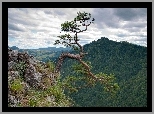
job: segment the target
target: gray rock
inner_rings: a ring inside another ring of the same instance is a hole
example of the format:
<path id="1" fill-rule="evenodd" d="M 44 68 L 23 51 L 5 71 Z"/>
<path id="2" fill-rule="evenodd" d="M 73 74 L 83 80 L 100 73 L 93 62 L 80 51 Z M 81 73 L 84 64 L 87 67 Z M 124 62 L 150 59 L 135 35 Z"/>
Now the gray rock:
<path id="1" fill-rule="evenodd" d="M 33 87 L 38 87 L 40 84 L 41 79 L 42 75 L 42 74 L 38 72 L 37 73 L 35 68 L 31 63 L 27 69 L 26 68 L 25 75 L 24 76 L 26 81 Z"/>
<path id="2" fill-rule="evenodd" d="M 19 99 L 18 100 L 15 96 L 11 95 L 8 95 L 8 103 L 10 106 L 11 107 L 17 107 L 17 104 L 20 102 Z"/>
<path id="3" fill-rule="evenodd" d="M 8 62 L 8 70 L 14 69 L 13 68 L 16 63 L 12 61 Z"/>
<path id="4" fill-rule="evenodd" d="M 46 98 L 48 102 L 54 102 L 55 100 L 55 96 L 51 95 L 53 96 L 47 96 Z"/>
<path id="5" fill-rule="evenodd" d="M 8 71 L 8 81 L 12 81 L 13 80 L 19 76 L 19 72 L 17 71 Z"/>
<path id="6" fill-rule="evenodd" d="M 12 61 L 16 61 L 18 57 L 18 51 L 16 50 L 11 50 L 13 51 L 9 51 L 8 54 L 8 62 Z"/>
<path id="7" fill-rule="evenodd" d="M 42 68 L 45 68 L 46 66 L 47 65 L 43 62 L 37 60 L 33 57 L 28 54 L 27 52 L 23 53 L 19 52 L 16 50 L 12 50 L 8 48 L 8 81 L 9 83 L 14 80 L 14 79 L 19 78 L 20 70 L 21 72 L 20 66 L 17 67 L 19 67 L 19 71 L 18 69 L 14 69 L 14 65 L 19 64 L 21 60 L 25 65 L 26 63 L 26 68 L 25 66 L 22 74 L 23 78 L 23 79 L 21 83 L 24 87 L 24 89 L 22 95 L 25 96 L 29 89 L 32 88 L 36 88 L 36 89 L 41 87 L 45 87 L 41 82 L 43 76 L 51 78 L 51 80 L 53 80 L 54 81 L 50 83 L 54 84 L 55 83 L 55 79 L 56 75 L 52 73 L 48 74 L 45 72 L 41 73 L 36 70 L 36 68 L 37 64 L 41 65 Z M 22 98 L 17 95 L 12 91 L 11 90 L 9 86 L 8 88 L 8 103 L 10 107 L 18 107 L 18 105 Z M 49 102 L 53 102 L 55 100 L 54 96 L 47 97 L 47 99 Z"/>

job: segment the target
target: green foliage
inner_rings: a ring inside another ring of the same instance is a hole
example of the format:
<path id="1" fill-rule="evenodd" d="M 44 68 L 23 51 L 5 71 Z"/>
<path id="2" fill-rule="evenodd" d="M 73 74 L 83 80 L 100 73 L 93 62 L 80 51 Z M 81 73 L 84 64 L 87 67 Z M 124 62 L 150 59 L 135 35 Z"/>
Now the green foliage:
<path id="1" fill-rule="evenodd" d="M 77 63 L 73 65 L 72 66 L 72 67 L 74 71 L 77 75 L 78 76 L 69 76 L 68 78 L 68 75 L 65 79 L 67 87 L 72 88 L 73 88 L 74 91 L 77 91 L 77 88 L 80 88 L 80 89 L 87 86 L 87 87 L 90 86 L 94 86 L 96 85 L 98 80 L 95 80 L 89 76 L 88 75 L 87 71 L 86 70 L 83 66 L 82 64 Z M 105 91 L 111 93 L 112 95 L 117 93 L 120 88 L 116 82 L 115 84 L 115 79 L 116 79 L 114 75 L 115 74 L 110 74 L 108 75 L 101 72 L 95 75 L 95 76 L 101 79 L 98 81 L 102 84 L 103 84 L 104 87 L 103 87 Z M 86 63 L 88 64 L 90 68 L 92 68 L 91 63 L 92 62 L 87 61 Z M 81 83 L 83 84 L 79 86 L 81 87 L 79 87 L 78 83 L 79 84 L 78 81 L 84 81 L 84 83 Z"/>
<path id="2" fill-rule="evenodd" d="M 72 68 L 75 73 L 80 74 L 85 74 L 86 76 L 87 72 L 83 65 L 79 63 L 76 63 L 72 65 Z M 89 66 L 90 70 L 92 68 L 91 63 L 92 62 L 86 61 L 84 62 Z"/>
<path id="3" fill-rule="evenodd" d="M 10 83 L 9 81 L 9 87 L 11 91 L 12 95 L 14 95 L 20 97 L 21 99 L 20 103 L 17 105 L 20 107 L 53 107 L 51 106 L 58 107 L 73 106 L 73 101 L 68 97 L 66 97 L 65 93 L 64 95 L 64 91 L 62 87 L 60 86 L 62 85 L 60 81 L 59 80 L 57 84 L 53 86 L 49 86 L 45 89 L 41 89 L 37 90 L 33 88 L 28 89 L 30 90 L 25 91 L 24 88 L 23 79 L 17 78 L 19 79 L 16 79 L 12 82 Z"/>
<path id="4" fill-rule="evenodd" d="M 75 102 L 76 106 L 89 107 L 89 106 L 106 107 L 138 107 L 147 106 L 147 52 L 147 48 L 142 46 L 135 45 L 127 42 L 118 42 L 112 41 L 106 38 L 102 38 L 89 44 L 87 44 L 83 47 L 85 52 L 88 52 L 88 56 L 87 54 L 83 60 L 90 61 L 92 66 L 91 70 L 96 76 L 100 77 L 104 76 L 110 83 L 106 84 L 108 85 L 98 83 L 92 88 L 88 86 L 84 88 L 80 89 L 79 89 L 77 93 L 67 94 L 65 95 L 69 95 Z M 62 74 L 63 77 L 70 75 L 77 77 L 81 76 L 83 69 L 81 69 L 80 64 L 76 67 L 71 68 L 70 64 L 75 64 L 77 63 L 72 60 L 67 60 L 62 67 L 62 72 L 67 71 Z M 75 86 L 80 86 L 84 84 L 85 84 L 85 82 L 81 83 L 77 82 Z M 111 90 L 107 87 L 113 88 L 111 93 Z M 72 72 L 72 70 L 77 70 L 77 72 L 75 71 Z M 111 81 L 116 79 L 117 80 L 113 82 Z M 100 72 L 104 72 L 101 74 L 100 76 Z M 103 93 L 102 90 L 106 90 Z M 116 91 L 116 94 L 114 94 L 114 91 Z M 75 53 L 74 51 L 71 53 Z M 111 79 L 108 77 L 112 77 Z M 119 89 L 120 86 L 120 91 Z"/>
<path id="5" fill-rule="evenodd" d="M 54 44 L 54 45 L 58 44 L 62 44 L 67 47 L 71 47 L 74 50 L 79 50 L 80 47 L 79 46 L 77 43 L 80 39 L 78 39 L 77 33 L 79 33 L 87 30 L 87 26 L 89 26 L 92 22 L 93 24 L 94 18 L 91 20 L 90 21 L 91 15 L 90 13 L 82 12 L 77 12 L 77 16 L 73 19 L 75 20 L 68 22 L 70 21 L 67 21 L 61 24 L 61 31 L 67 32 L 71 32 L 75 33 L 74 37 L 73 37 L 69 34 L 68 33 L 64 35 L 56 36 L 59 37 L 59 40 L 56 40 Z M 80 29 L 81 26 L 85 26 L 86 28 L 84 30 Z M 86 21 L 89 24 L 85 24 Z M 79 22 L 81 23 L 76 23 Z M 76 44 L 78 45 L 75 45 Z"/>
<path id="6" fill-rule="evenodd" d="M 101 77 L 103 79 L 101 83 L 103 83 L 104 87 L 104 89 L 106 92 L 110 92 L 112 94 L 117 94 L 115 93 L 119 91 L 117 90 L 120 90 L 120 88 L 118 84 L 119 83 L 115 83 L 115 79 L 116 79 L 114 75 L 115 74 L 110 74 L 108 75 L 104 73 L 100 72 L 100 73 L 95 75 L 98 77 Z"/>
<path id="7" fill-rule="evenodd" d="M 89 66 L 92 72 L 100 79 L 99 83 L 95 80 L 87 75 L 87 71 L 82 64 L 77 63 L 71 67 L 71 65 L 75 63 L 71 60 L 67 60 L 64 64 L 62 70 L 64 73 L 60 76 L 63 76 L 60 83 L 59 79 L 57 84 L 44 90 L 40 92 L 34 92 L 31 97 L 30 102 L 30 106 L 38 106 L 43 99 L 44 101 L 44 97 L 54 95 L 56 103 L 52 106 L 59 106 L 62 102 L 62 106 L 69 103 L 64 93 L 63 93 L 65 88 L 65 93 L 74 100 L 77 106 L 92 106 L 115 107 L 138 107 L 147 106 L 147 84 L 146 79 L 147 81 L 146 68 L 147 64 L 146 63 L 147 51 L 146 47 L 139 46 L 125 42 L 127 41 L 117 42 L 111 41 L 107 38 L 102 38 L 98 40 L 84 46 L 84 51 L 88 52 L 88 56 L 83 59 L 90 62 L 86 62 Z M 84 13 L 78 12 L 74 20 L 69 22 L 67 21 L 61 25 L 61 30 L 65 32 L 72 32 L 76 35 L 73 37 L 69 34 L 58 36 L 60 39 L 55 41 L 55 44 L 62 44 L 67 47 L 71 47 L 75 50 L 79 50 L 79 46 L 74 44 L 79 40 L 76 34 L 87 30 L 87 26 L 91 24 L 91 22 L 87 25 L 83 22 L 89 21 L 91 17 L 91 13 Z M 52 71 L 55 69 L 53 63 L 47 63 L 48 68 Z M 86 26 L 86 30 L 81 30 L 79 27 L 82 26 Z M 81 24 L 76 24 L 78 20 Z M 67 94 L 67 90 L 68 92 L 73 94 Z M 40 96 L 34 98 L 32 96 Z M 118 81 L 115 84 L 115 79 Z M 93 17 L 92 22 L 95 21 Z M 75 54 L 75 51 L 71 52 Z M 37 98 L 39 102 L 36 101 Z M 72 73 L 72 69 L 74 70 Z M 93 86 L 93 88 L 90 87 Z"/>
<path id="8" fill-rule="evenodd" d="M 46 63 L 46 64 L 49 69 L 49 71 L 53 72 L 55 67 L 55 64 L 53 62 L 49 61 Z"/>
<path id="9" fill-rule="evenodd" d="M 35 97 L 31 97 L 33 98 L 30 98 L 29 102 L 29 106 L 32 107 L 33 107 L 37 106 L 37 102 L 38 98 L 37 101 Z"/>
<path id="10" fill-rule="evenodd" d="M 28 90 L 24 88 L 27 88 L 25 80 L 20 75 L 13 80 L 10 82 L 8 82 L 10 93 L 11 91 L 11 95 L 18 97 L 20 99 L 21 99 L 20 103 L 16 104 L 20 107 L 53 107 L 51 106 L 58 107 L 64 107 L 73 106 L 73 101 L 68 97 L 64 94 L 64 88 L 62 88 L 62 83 L 58 80 L 57 79 L 57 83 L 53 85 L 53 83 L 52 85 L 53 80 L 47 76 L 43 76 L 41 80 L 40 85 L 44 85 L 42 86 L 46 88 L 38 88 L 40 89 L 32 88 L 30 87 Z M 53 62 L 49 61 L 46 65 L 48 66 L 46 67 L 41 64 L 36 64 L 35 67 L 37 72 L 45 73 L 47 75 L 53 73 L 54 69 L 55 66 L 54 66 Z M 24 62 L 19 62 L 21 63 L 16 64 L 14 68 L 18 71 L 20 72 L 21 71 L 22 72 L 19 74 L 23 76 L 23 72 L 25 71 L 26 66 Z M 7 105 L 10 106 L 10 104 Z"/>
<path id="11" fill-rule="evenodd" d="M 18 79 L 14 79 L 14 81 L 10 83 L 9 84 L 10 88 L 13 93 L 22 93 L 24 90 L 21 79 L 20 78 Z"/>
<path id="12" fill-rule="evenodd" d="M 56 88 L 53 89 L 50 85 L 47 90 L 41 90 L 34 93 L 28 92 L 28 96 L 24 97 L 25 101 L 22 101 L 21 106 L 29 106 L 29 99 L 33 96 L 37 97 L 32 100 L 38 99 L 38 104 L 32 103 L 34 107 L 39 105 L 46 106 L 65 106 L 63 102 L 66 104 L 72 104 L 69 102 L 73 100 L 75 101 L 75 106 L 87 107 L 91 106 L 102 107 L 147 107 L 147 51 L 147 47 L 138 46 L 133 44 L 122 42 L 117 42 L 111 41 L 105 38 L 93 42 L 84 46 L 84 51 L 88 52 L 88 54 L 84 60 L 92 63 L 85 62 L 90 66 L 94 66 L 90 68 L 94 74 L 98 77 L 104 76 L 111 84 L 108 85 L 97 83 L 92 87 L 92 83 L 87 83 L 93 81 L 89 78 L 85 77 L 83 72 L 84 70 L 81 64 L 75 61 L 66 59 L 66 61 L 62 67 L 62 71 L 61 74 L 62 78 L 61 83 L 58 84 L 59 88 L 63 88 L 65 95 L 66 94 L 64 98 L 59 96 L 64 96 L 57 93 L 53 93 L 59 97 L 63 99 L 57 100 L 51 104 L 47 102 L 46 97 L 54 95 L 48 90 L 55 90 Z M 120 87 L 116 94 L 109 94 L 113 92 L 107 92 L 108 86 L 111 87 L 111 85 L 116 88 Z M 112 83 L 112 80 L 115 80 L 115 77 L 117 81 Z M 72 100 L 68 100 L 67 96 L 69 96 Z M 83 86 L 87 84 L 89 86 Z M 42 103 L 44 100 L 44 104 Z M 73 105 L 66 105 L 71 106 Z M 117 84 L 115 84 L 118 83 L 118 87 Z"/>
<path id="13" fill-rule="evenodd" d="M 36 72 L 45 73 L 47 71 L 42 64 L 39 63 L 35 65 L 36 71 Z"/>
<path id="14" fill-rule="evenodd" d="M 75 20 L 68 22 L 67 20 L 65 23 L 61 24 L 61 30 L 63 31 L 70 32 L 68 31 L 77 32 L 77 30 L 81 30 L 78 28 L 81 26 L 81 24 L 77 24 L 77 20 L 78 21 L 83 24 L 82 25 L 83 26 L 85 26 L 83 23 L 84 22 L 90 20 L 91 16 L 91 14 L 89 13 L 84 13 L 86 12 L 80 13 L 82 12 L 77 12 L 77 16 L 73 19 Z"/>
<path id="15" fill-rule="evenodd" d="M 70 94 L 70 93 L 77 92 L 78 92 L 78 89 L 82 87 L 79 87 L 75 84 L 79 81 L 81 81 L 85 78 L 83 77 L 78 77 L 72 76 L 68 76 L 66 77 L 62 80 L 62 86 L 65 90 L 66 91 Z"/>

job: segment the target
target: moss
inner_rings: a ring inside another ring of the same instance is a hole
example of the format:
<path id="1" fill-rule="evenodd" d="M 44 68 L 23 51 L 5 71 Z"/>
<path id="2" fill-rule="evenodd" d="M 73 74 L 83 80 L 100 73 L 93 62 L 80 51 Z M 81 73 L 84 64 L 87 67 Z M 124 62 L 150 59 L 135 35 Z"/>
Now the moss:
<path id="1" fill-rule="evenodd" d="M 46 87 L 52 86 L 50 85 L 53 83 L 52 79 L 46 76 L 41 79 L 41 83 Z"/>
<path id="2" fill-rule="evenodd" d="M 48 67 L 50 72 L 53 72 L 55 67 L 54 63 L 50 61 L 46 63 L 47 67 Z"/>
<path id="3" fill-rule="evenodd" d="M 16 79 L 11 83 L 9 84 L 11 91 L 15 92 L 13 93 L 18 93 L 19 94 L 24 92 L 24 87 L 22 83 L 22 80 L 20 79 Z"/>

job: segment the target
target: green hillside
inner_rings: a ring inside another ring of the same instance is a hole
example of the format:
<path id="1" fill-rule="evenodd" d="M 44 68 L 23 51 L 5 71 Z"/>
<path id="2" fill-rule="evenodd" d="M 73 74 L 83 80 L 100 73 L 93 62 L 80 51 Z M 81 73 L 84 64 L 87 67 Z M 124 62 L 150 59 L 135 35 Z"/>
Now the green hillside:
<path id="1" fill-rule="evenodd" d="M 88 88 L 80 89 L 77 93 L 69 94 L 68 95 L 76 102 L 76 106 L 89 106 L 118 107 L 138 107 L 147 106 L 147 88 L 146 90 L 147 72 L 146 66 L 147 60 L 147 48 L 142 46 L 135 45 L 127 42 L 118 42 L 112 41 L 107 38 L 102 38 L 100 39 L 84 46 L 84 51 L 89 53 L 88 54 L 84 59 L 86 61 L 90 61 L 92 66 L 92 72 L 96 73 L 101 72 L 108 74 L 112 73 L 113 74 L 114 74 L 120 87 L 120 90 L 116 96 L 112 97 L 107 93 L 101 91 L 102 87 L 102 85 L 96 84 L 96 86 L 92 88 Z M 62 73 L 63 77 L 70 75 L 77 76 L 77 75 L 73 70 L 71 65 L 77 63 L 71 60 L 66 60 L 63 65 L 62 68 Z"/>
<path id="2" fill-rule="evenodd" d="M 92 68 L 92 72 L 96 74 L 97 73 L 101 72 L 107 74 L 114 74 L 116 78 L 116 82 L 120 85 L 120 89 L 117 94 L 112 96 L 112 95 L 102 90 L 103 86 L 103 85 L 99 84 L 99 83 L 94 87 L 87 87 L 80 89 L 76 92 L 70 94 L 65 89 L 65 94 L 69 97 L 74 100 L 75 106 L 90 107 L 88 106 L 99 107 L 146 107 L 147 105 L 147 48 L 145 47 L 129 43 L 124 41 L 120 42 L 117 42 L 110 40 L 107 38 L 102 37 L 102 38 L 92 42 L 89 44 L 84 45 L 84 52 L 88 52 L 88 54 L 84 57 L 84 61 L 89 61 L 91 64 Z M 29 49 L 28 52 L 39 60 L 46 62 L 49 60 L 56 62 L 62 51 L 54 51 L 42 49 L 41 50 L 37 50 Z M 61 73 L 62 80 L 68 76 L 72 76 L 76 77 L 81 75 L 77 73 L 73 70 L 73 64 L 78 63 L 77 61 L 66 58 L 62 66 Z M 81 86 L 86 82 L 80 81 L 78 83 L 77 81 L 77 86 Z M 73 51 L 70 53 L 78 53 L 77 51 Z"/>

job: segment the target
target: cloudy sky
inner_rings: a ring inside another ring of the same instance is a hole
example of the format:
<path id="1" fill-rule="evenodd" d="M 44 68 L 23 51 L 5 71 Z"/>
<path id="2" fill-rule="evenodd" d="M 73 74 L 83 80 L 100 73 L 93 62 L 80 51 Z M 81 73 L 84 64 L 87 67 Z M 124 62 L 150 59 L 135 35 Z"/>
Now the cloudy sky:
<path id="1" fill-rule="evenodd" d="M 59 35 L 65 34 L 64 32 L 60 33 L 61 29 L 60 25 L 66 21 L 71 21 L 77 16 L 77 12 L 82 11 L 89 13 L 95 18 L 95 22 L 89 26 L 87 31 L 78 34 L 78 36 L 82 45 L 89 43 L 92 41 L 99 39 L 102 37 L 106 37 L 110 39 L 110 40 L 119 41 L 127 41 L 138 45 L 147 46 L 147 9 L 145 8 L 9 8 L 8 11 L 8 45 L 11 46 L 16 46 L 22 49 L 33 49 L 45 47 L 52 47 L 55 40 L 57 40 Z M 61 45 L 56 45 L 56 47 L 61 47 Z"/>

